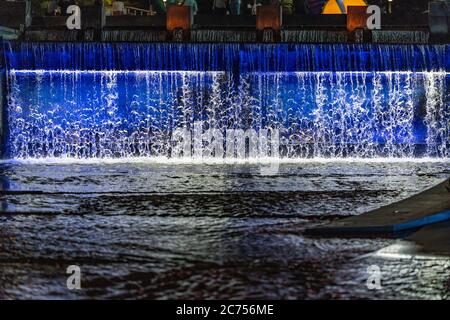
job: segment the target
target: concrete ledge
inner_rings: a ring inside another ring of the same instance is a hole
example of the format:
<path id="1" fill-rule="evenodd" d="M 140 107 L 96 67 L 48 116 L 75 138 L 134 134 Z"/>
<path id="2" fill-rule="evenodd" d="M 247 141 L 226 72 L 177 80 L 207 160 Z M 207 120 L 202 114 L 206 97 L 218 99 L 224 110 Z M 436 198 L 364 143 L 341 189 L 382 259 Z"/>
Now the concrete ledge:
<path id="1" fill-rule="evenodd" d="M 430 42 L 430 35 L 428 29 L 424 30 L 416 30 L 412 31 L 406 30 L 372 30 L 371 35 L 372 33 L 372 43 L 391 43 L 396 44 L 394 43 L 409 44 L 426 44 Z"/>
<path id="2" fill-rule="evenodd" d="M 345 28 L 346 24 L 346 19 L 347 21 L 346 15 L 336 14 L 338 15 L 329 14 L 331 15 L 309 15 L 303 14 L 305 15 L 283 15 L 283 27 L 287 28 L 306 27 L 304 26 L 317 27 L 336 27 L 336 26 L 340 27 Z"/>
<path id="3" fill-rule="evenodd" d="M 410 235 L 404 239 L 400 240 L 389 246 L 381 249 L 374 254 L 378 256 L 396 258 L 408 258 L 421 256 L 426 257 L 446 256 L 446 257 L 450 256 L 450 239 L 449 235 L 450 231 L 450 222 L 447 221 L 427 226 Z"/>
<path id="4" fill-rule="evenodd" d="M 88 28 L 101 29 L 105 24 L 106 18 L 103 12 L 104 10 L 102 6 L 81 6 L 81 13 L 82 21 L 81 25 L 82 29 L 90 29 Z M 33 16 L 31 24 L 31 28 L 38 29 L 38 28 L 49 29 L 67 29 L 66 24 L 68 16 Z"/>
<path id="5" fill-rule="evenodd" d="M 224 30 L 216 29 L 212 30 L 200 29 L 191 30 L 191 41 L 196 42 L 242 42 L 247 43 L 252 42 L 256 42 L 257 38 L 257 34 L 256 30 L 242 30 L 238 29 L 232 30 Z"/>
<path id="6" fill-rule="evenodd" d="M 66 27 L 65 29 L 55 30 L 48 30 L 44 33 L 37 30 L 27 30 L 24 34 L 23 39 L 26 41 L 79 41 L 83 40 L 82 38 L 83 32 L 80 30 L 68 30 Z"/>
<path id="7" fill-rule="evenodd" d="M 413 234 L 405 240 L 413 242 L 417 245 L 416 246 L 417 253 L 436 255 L 450 255 L 450 222 L 446 221 L 448 222 L 443 222 L 424 227 L 417 232 Z"/>
<path id="8" fill-rule="evenodd" d="M 389 28 L 393 28 L 391 27 L 398 28 L 403 27 L 407 29 L 413 27 L 419 27 L 421 28 L 428 27 L 428 14 L 416 14 L 410 13 L 406 14 L 402 13 L 403 14 L 381 14 L 381 21 L 382 29 Z"/>
<path id="9" fill-rule="evenodd" d="M 255 29 L 256 23 L 256 16 L 234 15 L 194 15 L 194 25 L 198 28 L 250 28 Z"/>
<path id="10" fill-rule="evenodd" d="M 391 234 L 412 230 L 443 221 L 450 220 L 450 180 L 446 180 L 438 185 L 414 196 L 396 203 L 380 208 L 364 214 L 343 219 L 326 225 L 313 228 L 307 230 L 307 234 L 328 235 L 354 235 Z"/>
<path id="11" fill-rule="evenodd" d="M 20 36 L 20 32 L 17 30 L 0 26 L 0 39 L 9 40 L 17 40 Z"/>
<path id="12" fill-rule="evenodd" d="M 156 16 L 106 16 L 106 27 L 113 28 L 157 28 L 166 29 L 166 15 L 158 15 Z"/>
<path id="13" fill-rule="evenodd" d="M 310 27 L 338 27 L 345 28 L 347 23 L 347 16 L 342 14 L 334 15 L 283 15 L 283 28 Z M 381 18 L 383 29 L 388 28 L 395 27 L 397 28 L 402 27 L 406 29 L 418 27 L 422 28 L 424 27 L 428 27 L 428 14 L 410 14 L 406 15 L 402 14 L 392 15 L 382 13 Z"/>
<path id="14" fill-rule="evenodd" d="M 433 1 L 429 3 L 429 26 L 431 33 L 440 35 L 444 35 L 448 36 L 450 32 L 450 3 L 445 1 Z"/>
<path id="15" fill-rule="evenodd" d="M 162 42 L 166 41 L 167 35 L 166 30 L 113 30 L 103 29 L 101 33 L 101 41 L 110 42 Z"/>
<path id="16" fill-rule="evenodd" d="M 106 19 L 105 20 L 106 17 L 104 13 L 104 9 L 103 5 L 93 5 L 89 6 L 80 6 L 81 10 L 81 15 L 82 19 L 81 28 L 83 29 L 87 29 L 91 28 L 96 29 L 100 29 L 104 27 Z"/>
<path id="17" fill-rule="evenodd" d="M 43 28 L 48 29 L 59 28 L 63 28 L 67 29 L 66 22 L 68 17 L 64 16 L 47 16 L 45 17 L 33 17 L 31 25 L 31 28 Z"/>
<path id="18" fill-rule="evenodd" d="M 308 15 L 283 15 L 283 23 L 282 27 L 287 29 L 294 28 L 346 28 L 347 19 L 346 15 Z M 195 28 L 231 28 L 250 28 L 254 29 L 256 25 L 256 16 L 249 16 L 241 15 L 237 16 L 229 15 L 194 15 L 194 22 Z M 106 16 L 106 26 L 111 28 L 116 27 L 133 28 L 150 27 L 165 28 L 166 24 L 166 15 L 158 15 L 154 16 Z M 395 29 L 428 28 L 428 15 L 424 14 L 410 14 L 408 15 L 382 15 L 382 22 L 383 30 L 394 27 Z M 67 17 L 33 16 L 32 25 L 49 27 L 56 26 L 65 26 L 65 21 Z"/>

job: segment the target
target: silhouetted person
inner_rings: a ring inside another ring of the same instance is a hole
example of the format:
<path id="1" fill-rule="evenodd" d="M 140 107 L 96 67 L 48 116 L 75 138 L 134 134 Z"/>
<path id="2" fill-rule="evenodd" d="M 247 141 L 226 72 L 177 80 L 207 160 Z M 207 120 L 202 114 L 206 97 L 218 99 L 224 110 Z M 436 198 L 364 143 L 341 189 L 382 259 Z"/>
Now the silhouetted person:
<path id="1" fill-rule="evenodd" d="M 198 10 L 198 6 L 196 0 L 168 0 L 167 3 L 167 5 L 179 5 L 190 6 L 192 11 L 192 13 L 193 15 L 197 14 Z"/>
<path id="2" fill-rule="evenodd" d="M 243 0 L 242 3 L 242 10 L 243 14 L 247 15 L 251 15 L 251 8 L 253 4 L 254 0 Z"/>
<path id="3" fill-rule="evenodd" d="M 215 14 L 226 15 L 227 11 L 227 0 L 213 0 L 213 10 Z"/>
<path id="4" fill-rule="evenodd" d="M 263 5 L 267 5 L 271 4 L 270 0 L 247 0 L 245 4 L 245 9 L 248 15 L 256 15 L 257 7 Z"/>
<path id="5" fill-rule="evenodd" d="M 196 0 L 184 0 L 184 1 L 183 5 L 188 6 L 189 6 L 193 9 L 192 10 L 193 15 L 196 15 L 198 12 L 198 6 Z"/>
<path id="6" fill-rule="evenodd" d="M 166 12 L 166 8 L 162 0 L 150 0 L 149 7 L 151 6 L 152 10 L 158 14 L 163 14 Z"/>
<path id="7" fill-rule="evenodd" d="M 230 13 L 233 15 L 240 15 L 241 5 L 241 0 L 229 0 L 230 5 Z"/>
<path id="8" fill-rule="evenodd" d="M 292 15 L 293 14 L 295 9 L 294 6 L 294 1 L 292 0 L 283 0 L 281 1 L 282 9 L 283 14 L 290 15 Z"/>
<path id="9" fill-rule="evenodd" d="M 50 16 L 54 16 L 57 8 L 58 8 L 58 5 L 56 0 L 53 0 L 48 2 L 47 7 L 46 14 Z"/>

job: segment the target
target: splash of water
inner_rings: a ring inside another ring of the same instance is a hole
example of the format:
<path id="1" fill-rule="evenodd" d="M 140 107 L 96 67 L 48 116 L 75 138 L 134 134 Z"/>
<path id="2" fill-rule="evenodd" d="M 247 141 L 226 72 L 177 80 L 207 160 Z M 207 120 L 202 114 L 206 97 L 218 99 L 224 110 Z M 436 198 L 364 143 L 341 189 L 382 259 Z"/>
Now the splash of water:
<path id="1" fill-rule="evenodd" d="M 322 158 L 360 158 L 371 159 L 379 157 L 399 158 L 424 157 L 444 158 L 449 156 L 449 137 L 448 52 L 450 46 L 439 45 L 255 44 L 207 44 L 66 43 L 4 42 L 8 78 L 8 153 L 13 158 L 31 158 L 54 157 L 88 158 L 171 157 L 180 147 L 175 133 L 181 130 L 191 136 L 220 135 L 224 138 L 208 142 L 209 136 L 195 141 L 189 150 L 183 147 L 185 157 L 201 154 L 220 140 L 226 150 L 228 132 L 244 132 L 246 151 L 235 153 L 237 158 L 249 155 L 267 156 L 262 146 L 251 141 L 256 136 L 273 141 L 260 132 L 277 132 L 278 154 L 285 159 Z"/>
<path id="2" fill-rule="evenodd" d="M 194 134 L 194 127 L 199 124 L 202 132 L 213 129 L 223 134 L 225 150 L 228 130 L 252 130 L 257 133 L 267 130 L 279 130 L 280 155 L 285 158 L 368 158 L 385 157 L 396 158 L 429 157 L 450 158 L 450 113 L 446 86 L 447 72 L 258 72 L 242 73 L 237 77 L 232 73 L 221 71 L 107 71 L 9 70 L 9 155 L 14 158 L 68 157 L 72 158 L 171 157 L 178 146 L 173 132 L 181 128 Z M 259 145 L 253 145 L 258 150 L 247 150 L 235 157 L 262 156 Z M 185 157 L 191 157 L 197 153 L 196 148 L 207 149 L 210 141 L 202 141 Z"/>

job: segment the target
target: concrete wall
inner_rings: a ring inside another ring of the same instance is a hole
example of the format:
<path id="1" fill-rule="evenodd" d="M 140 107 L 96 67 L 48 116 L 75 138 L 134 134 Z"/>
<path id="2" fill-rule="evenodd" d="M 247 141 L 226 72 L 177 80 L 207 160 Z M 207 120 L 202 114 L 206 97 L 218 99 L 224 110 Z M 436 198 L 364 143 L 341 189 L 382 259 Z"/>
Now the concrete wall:
<path id="1" fill-rule="evenodd" d="M 81 25 L 82 29 L 87 29 L 91 28 L 98 29 L 102 28 L 105 25 L 106 17 L 104 14 L 104 8 L 101 6 L 81 6 Z M 68 16 L 34 16 L 32 20 L 31 27 L 34 28 L 57 29 L 67 29 L 66 23 Z"/>
<path id="2" fill-rule="evenodd" d="M 13 29 L 1 26 L 0 27 L 0 38 L 2 38 L 5 40 L 16 40 L 20 35 L 20 31 Z"/>
<path id="3" fill-rule="evenodd" d="M 97 29 L 101 29 L 105 25 L 106 17 L 104 13 L 104 7 L 101 5 L 97 5 L 95 6 L 80 6 L 81 10 L 82 23 L 81 24 L 82 29 L 90 29 L 88 28 Z"/>
<path id="4" fill-rule="evenodd" d="M 166 24 L 166 15 L 148 16 L 106 16 L 105 23 L 101 23 L 99 8 L 85 7 L 82 13 L 82 24 L 93 24 L 98 23 L 95 27 L 102 25 L 109 28 L 165 28 Z M 256 24 L 256 16 L 204 15 L 195 15 L 193 28 L 255 28 Z M 283 18 L 283 27 L 288 28 L 321 27 L 340 27 L 345 28 L 347 20 L 345 15 L 285 15 Z M 396 15 L 382 15 L 382 24 L 383 28 L 395 28 L 400 27 L 405 28 L 409 27 L 414 28 L 418 27 L 422 28 L 428 26 L 428 16 L 425 14 L 411 14 L 406 16 Z M 66 17 L 41 17 L 35 16 L 33 20 L 32 26 L 50 28 L 60 28 L 65 27 Z"/>
<path id="5" fill-rule="evenodd" d="M 142 28 L 160 28 L 165 29 L 166 25 L 166 15 L 159 15 L 155 16 L 106 16 L 106 27 L 113 28 L 127 28 L 131 27 L 131 28 L 135 27 Z"/>
<path id="6" fill-rule="evenodd" d="M 2 26 L 20 30 L 29 26 L 31 22 L 31 2 L 27 1 L 14 2 L 6 0 L 0 0 L 0 25 Z"/>
<path id="7" fill-rule="evenodd" d="M 445 34 L 449 32 L 449 26 L 448 26 L 450 15 L 450 2 L 440 1 L 434 1 L 429 3 L 429 19 L 430 29 L 432 33 L 438 33 Z"/>

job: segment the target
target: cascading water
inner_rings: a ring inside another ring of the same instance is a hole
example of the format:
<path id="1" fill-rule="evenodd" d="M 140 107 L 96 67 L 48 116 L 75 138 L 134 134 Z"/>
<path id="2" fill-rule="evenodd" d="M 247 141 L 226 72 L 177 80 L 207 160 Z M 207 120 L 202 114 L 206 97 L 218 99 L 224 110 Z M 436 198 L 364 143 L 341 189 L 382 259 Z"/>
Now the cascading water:
<path id="1" fill-rule="evenodd" d="M 399 30 L 372 30 L 372 41 L 376 43 L 405 43 L 403 44 L 412 43 L 428 43 L 429 41 L 430 35 L 428 31 L 421 31 Z"/>
<path id="2" fill-rule="evenodd" d="M 232 153 L 234 157 L 278 155 L 291 158 L 322 157 L 340 158 L 347 157 L 373 158 L 378 157 L 450 157 L 449 46 L 328 45 L 248 44 L 82 44 L 19 43 L 8 42 L 4 45 L 8 70 L 8 155 L 14 158 L 66 157 L 85 158 L 128 157 L 189 157 L 197 155 L 200 147 L 203 155 L 223 157 L 211 145 L 221 144 L 227 155 L 232 130 L 245 131 L 246 153 Z M 261 146 L 260 133 L 273 144 L 276 130 L 278 153 L 269 152 Z M 187 132 L 194 142 L 191 149 L 181 146 L 177 135 L 180 131 Z"/>
<path id="3" fill-rule="evenodd" d="M 256 31 L 250 30 L 226 30 L 204 29 L 200 29 L 196 30 L 191 30 L 191 40 L 195 42 L 255 42 L 257 38 Z"/>
<path id="4" fill-rule="evenodd" d="M 110 30 L 104 29 L 106 30 L 102 30 L 101 37 L 102 41 L 109 41 L 113 42 L 120 41 L 126 41 L 149 42 L 161 42 L 166 40 L 166 30 Z"/>
<path id="5" fill-rule="evenodd" d="M 281 42 L 296 42 L 305 43 L 309 42 L 316 43 L 344 43 L 348 41 L 348 33 L 345 31 L 340 31 L 318 30 L 281 30 Z"/>

